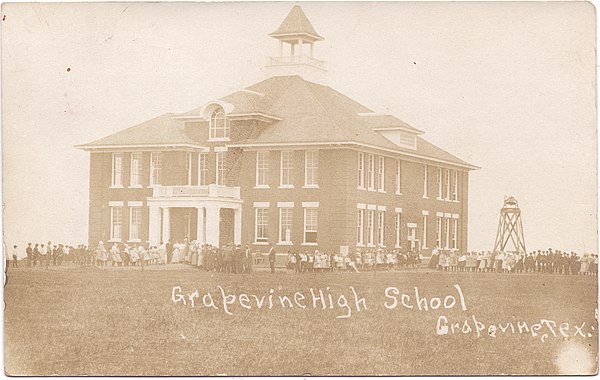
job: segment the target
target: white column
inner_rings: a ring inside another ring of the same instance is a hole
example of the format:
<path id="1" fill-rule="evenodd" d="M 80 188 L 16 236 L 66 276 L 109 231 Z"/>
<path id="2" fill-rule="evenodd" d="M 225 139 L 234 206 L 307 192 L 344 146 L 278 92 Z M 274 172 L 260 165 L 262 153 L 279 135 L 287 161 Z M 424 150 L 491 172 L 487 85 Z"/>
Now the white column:
<path id="1" fill-rule="evenodd" d="M 197 207 L 198 216 L 197 217 L 197 241 L 202 245 L 206 243 L 206 238 L 204 222 L 204 218 L 205 208 L 203 207 Z"/>
<path id="2" fill-rule="evenodd" d="M 149 242 L 150 246 L 158 246 L 160 242 L 160 208 L 157 206 L 149 206 Z"/>
<path id="3" fill-rule="evenodd" d="M 170 238 L 170 209 L 167 207 L 163 207 L 162 210 L 162 239 L 165 244 Z"/>
<path id="4" fill-rule="evenodd" d="M 220 234 L 219 230 L 220 226 L 220 207 L 212 205 L 206 208 L 206 243 L 215 246 L 219 247 L 219 238 Z"/>
<path id="5" fill-rule="evenodd" d="M 241 206 L 239 209 L 235 209 L 234 212 L 234 244 L 241 244 L 242 226 L 242 211 Z"/>
<path id="6" fill-rule="evenodd" d="M 298 43 L 299 45 L 299 56 L 301 57 L 303 53 L 303 43 L 302 39 L 299 39 Z"/>

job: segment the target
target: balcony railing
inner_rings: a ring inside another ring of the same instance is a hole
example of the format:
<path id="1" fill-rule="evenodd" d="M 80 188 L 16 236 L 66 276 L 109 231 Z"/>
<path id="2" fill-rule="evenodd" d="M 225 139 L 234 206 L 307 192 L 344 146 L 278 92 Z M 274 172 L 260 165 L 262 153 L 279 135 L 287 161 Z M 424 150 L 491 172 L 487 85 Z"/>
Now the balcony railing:
<path id="1" fill-rule="evenodd" d="M 240 187 L 230 187 L 213 184 L 202 186 L 154 186 L 153 191 L 153 197 L 157 198 L 172 197 L 196 197 L 227 198 L 240 199 Z"/>
<path id="2" fill-rule="evenodd" d="M 279 66 L 293 64 L 307 64 L 318 68 L 324 70 L 326 69 L 326 65 L 324 61 L 318 60 L 307 55 L 301 55 L 297 56 L 270 57 L 268 57 L 267 65 L 271 66 Z"/>

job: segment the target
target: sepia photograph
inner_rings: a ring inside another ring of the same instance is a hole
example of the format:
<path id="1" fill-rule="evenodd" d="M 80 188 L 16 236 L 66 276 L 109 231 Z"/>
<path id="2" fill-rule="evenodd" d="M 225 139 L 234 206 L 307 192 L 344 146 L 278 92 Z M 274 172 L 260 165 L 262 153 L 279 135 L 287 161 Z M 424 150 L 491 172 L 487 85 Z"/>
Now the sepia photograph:
<path id="1" fill-rule="evenodd" d="M 593 375 L 598 373 L 598 233 L 596 8 L 585 1 L 495 2 L 227 2 L 105 2 L 3 3 L 1 12 L 4 367 L 6 376 L 319 376 Z"/>

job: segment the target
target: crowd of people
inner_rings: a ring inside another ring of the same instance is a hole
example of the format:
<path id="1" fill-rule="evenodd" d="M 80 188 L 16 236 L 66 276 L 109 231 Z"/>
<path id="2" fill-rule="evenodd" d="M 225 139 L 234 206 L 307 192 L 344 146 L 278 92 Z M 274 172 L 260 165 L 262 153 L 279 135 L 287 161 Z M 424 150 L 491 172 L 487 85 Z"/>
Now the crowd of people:
<path id="1" fill-rule="evenodd" d="M 581 256 L 574 252 L 569 253 L 551 249 L 544 251 L 540 250 L 528 253 L 504 252 L 505 251 L 495 252 L 490 251 L 484 252 L 460 252 L 454 249 L 436 249 L 432 250 L 432 256 L 428 264 L 429 268 L 447 271 L 499 273 L 547 273 L 597 276 L 598 270 L 598 255 L 585 253 Z"/>

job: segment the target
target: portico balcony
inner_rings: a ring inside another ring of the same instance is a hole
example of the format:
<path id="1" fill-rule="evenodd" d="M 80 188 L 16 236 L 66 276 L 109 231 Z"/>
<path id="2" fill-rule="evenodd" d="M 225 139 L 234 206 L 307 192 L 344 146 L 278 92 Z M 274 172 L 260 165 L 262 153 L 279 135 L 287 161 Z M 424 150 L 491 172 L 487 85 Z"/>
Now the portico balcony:
<path id="1" fill-rule="evenodd" d="M 268 57 L 267 66 L 286 66 L 292 64 L 302 65 L 307 65 L 315 67 L 321 70 L 326 70 L 326 65 L 324 61 L 318 60 L 308 55 L 301 55 L 284 56 L 276 57 Z"/>
<path id="2" fill-rule="evenodd" d="M 210 185 L 196 186 L 189 186 L 185 185 L 181 186 L 154 186 L 153 191 L 153 198 L 184 198 L 199 197 L 214 198 L 241 199 L 240 192 L 240 187 L 229 187 L 221 185 L 211 184 Z"/>

